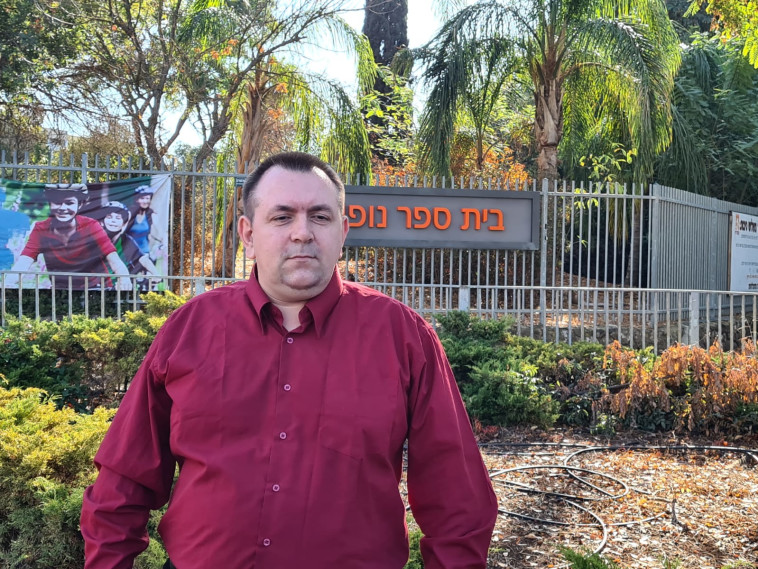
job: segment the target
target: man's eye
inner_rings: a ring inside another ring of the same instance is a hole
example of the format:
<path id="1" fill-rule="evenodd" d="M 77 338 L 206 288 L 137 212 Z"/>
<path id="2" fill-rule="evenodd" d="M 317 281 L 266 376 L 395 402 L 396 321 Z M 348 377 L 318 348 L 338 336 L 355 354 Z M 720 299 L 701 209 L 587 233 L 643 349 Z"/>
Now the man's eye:
<path id="1" fill-rule="evenodd" d="M 330 219 L 328 215 L 320 214 L 318 214 L 313 216 L 314 221 L 325 223 L 323 222 L 328 222 Z"/>

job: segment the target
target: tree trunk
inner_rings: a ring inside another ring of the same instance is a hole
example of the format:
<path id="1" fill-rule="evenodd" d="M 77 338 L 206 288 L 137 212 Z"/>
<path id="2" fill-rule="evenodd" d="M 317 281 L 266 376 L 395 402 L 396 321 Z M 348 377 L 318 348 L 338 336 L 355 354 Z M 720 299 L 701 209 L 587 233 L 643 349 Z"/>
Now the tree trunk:
<path id="1" fill-rule="evenodd" d="M 541 189 L 543 180 L 547 179 L 551 188 L 559 180 L 557 147 L 562 137 L 563 128 L 562 91 L 562 80 L 558 77 L 555 64 L 551 64 L 550 60 L 543 66 L 541 75 L 545 79 L 540 82 L 535 73 L 532 78 L 535 82 L 535 135 L 539 151 L 537 162 L 538 189 Z M 560 256 L 560 251 L 556 251 L 556 244 L 551 241 L 553 235 L 548 235 L 546 251 L 547 272 L 545 285 L 553 286 L 556 274 L 558 281 L 562 281 L 560 272 L 562 264 Z M 562 211 L 555 212 L 553 207 L 549 204 L 543 204 L 548 210 L 547 228 L 554 227 L 557 220 L 556 215 L 561 217 Z"/>
<path id="2" fill-rule="evenodd" d="M 363 33 L 367 37 L 372 50 L 375 62 L 379 65 L 390 66 L 395 55 L 399 50 L 408 46 L 407 18 L 408 10 L 408 0 L 366 0 Z M 388 106 L 392 103 L 389 95 L 393 89 L 385 83 L 380 73 L 375 80 L 374 89 L 379 95 L 378 100 L 381 110 L 386 114 Z M 376 146 L 378 135 L 370 132 L 369 137 L 373 155 L 382 160 L 386 160 L 391 164 L 397 166 L 394 157 Z M 386 117 L 374 115 L 366 120 L 386 131 L 388 122 Z"/>
<path id="3" fill-rule="evenodd" d="M 558 179 L 558 162 L 557 147 L 561 140 L 563 129 L 562 90 L 562 81 L 557 78 L 549 78 L 535 88 L 535 137 L 538 145 L 539 153 L 537 161 L 538 178 L 540 182 L 545 178 L 553 181 Z"/>

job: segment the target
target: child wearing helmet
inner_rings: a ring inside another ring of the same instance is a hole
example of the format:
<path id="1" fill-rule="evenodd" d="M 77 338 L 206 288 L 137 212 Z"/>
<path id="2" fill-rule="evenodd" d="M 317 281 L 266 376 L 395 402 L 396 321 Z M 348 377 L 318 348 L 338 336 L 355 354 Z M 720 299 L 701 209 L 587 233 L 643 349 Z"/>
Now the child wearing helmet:
<path id="1" fill-rule="evenodd" d="M 100 223 L 104 230 L 116 249 L 119 256 L 125 264 L 130 274 L 140 274 L 157 275 L 158 271 L 148 254 L 144 254 L 130 235 L 125 233 L 131 218 L 131 212 L 123 203 L 116 201 L 111 201 L 101 208 L 100 212 L 102 216 Z"/>
<path id="2" fill-rule="evenodd" d="M 114 246 L 96 220 L 77 214 L 87 198 L 88 190 L 86 184 L 46 184 L 45 195 L 50 207 L 50 216 L 46 220 L 35 223 L 28 240 L 19 257 L 11 269 L 15 271 L 27 271 L 42 258 L 48 272 L 82 273 L 111 273 L 122 275 L 128 274 L 127 267 L 119 257 Z M 72 289 L 84 289 L 85 277 L 72 277 L 71 282 Z M 121 277 L 117 286 L 125 290 L 131 289 L 130 278 Z M 101 284 L 101 279 L 97 277 L 89 277 L 88 283 L 90 288 L 98 288 Z M 55 288 L 68 288 L 68 278 L 57 278 Z M 111 279 L 105 279 L 105 286 L 111 286 Z"/>

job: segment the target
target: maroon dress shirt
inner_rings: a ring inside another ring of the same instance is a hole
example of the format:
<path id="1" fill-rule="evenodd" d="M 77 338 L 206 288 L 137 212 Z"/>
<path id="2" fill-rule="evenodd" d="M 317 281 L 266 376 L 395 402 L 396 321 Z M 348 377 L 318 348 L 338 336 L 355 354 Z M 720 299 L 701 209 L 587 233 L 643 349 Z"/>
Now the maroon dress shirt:
<path id="1" fill-rule="evenodd" d="M 456 385 L 440 343 L 430 326 L 408 307 L 369 288 L 340 280 L 336 272 L 326 289 L 302 308 L 299 328 L 288 333 L 283 327 L 281 313 L 271 304 L 255 278 L 201 294 L 176 311 L 162 327 L 122 403 L 95 459 L 100 477 L 85 491 L 81 527 L 86 543 L 86 569 L 129 569 L 135 556 L 147 546 L 146 524 L 149 511 L 170 503 L 158 529 L 177 569 L 402 569 L 409 555 L 404 506 L 399 490 L 404 442 L 408 442 L 408 500 L 424 535 L 421 546 L 426 569 L 484 569 L 497 511 L 496 500 Z M 176 463 L 181 471 L 172 491 Z"/>

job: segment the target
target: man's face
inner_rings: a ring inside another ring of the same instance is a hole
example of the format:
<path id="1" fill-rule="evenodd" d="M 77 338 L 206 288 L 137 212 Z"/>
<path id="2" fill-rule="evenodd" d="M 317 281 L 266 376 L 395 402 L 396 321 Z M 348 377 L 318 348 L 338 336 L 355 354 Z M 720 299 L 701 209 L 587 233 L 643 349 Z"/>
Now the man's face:
<path id="1" fill-rule="evenodd" d="M 339 208 L 336 188 L 321 171 L 295 172 L 276 166 L 265 172 L 254 194 L 255 204 L 253 221 L 244 216 L 239 221 L 239 231 L 248 258 L 255 260 L 261 287 L 276 304 L 298 303 L 306 301 L 322 292 L 330 280 L 341 252 L 348 229 L 348 221 Z"/>
<path id="2" fill-rule="evenodd" d="M 53 216 L 59 223 L 67 223 L 73 220 L 79 208 L 79 201 L 77 197 L 72 196 L 68 196 L 63 198 L 56 198 L 50 201 L 50 209 Z"/>

